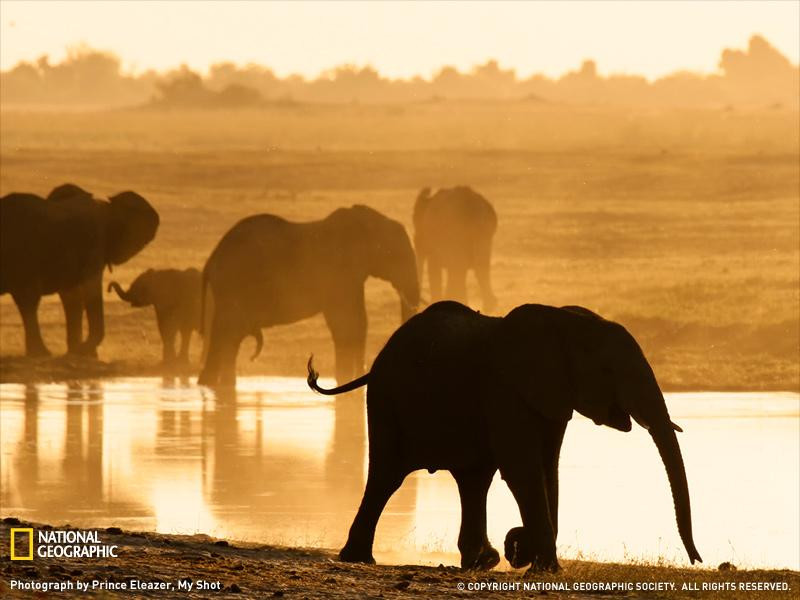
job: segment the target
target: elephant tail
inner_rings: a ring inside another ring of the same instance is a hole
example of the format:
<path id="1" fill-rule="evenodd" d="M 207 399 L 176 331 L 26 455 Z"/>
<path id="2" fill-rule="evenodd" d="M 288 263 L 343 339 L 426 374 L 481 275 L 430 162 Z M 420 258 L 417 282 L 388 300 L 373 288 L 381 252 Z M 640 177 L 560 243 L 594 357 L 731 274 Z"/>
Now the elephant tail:
<path id="1" fill-rule="evenodd" d="M 257 327 L 249 334 L 256 339 L 256 348 L 250 360 L 253 361 L 258 357 L 263 347 L 263 337 L 262 332 L 260 328 Z"/>
<path id="2" fill-rule="evenodd" d="M 324 395 L 335 395 L 348 392 L 354 390 L 367 384 L 369 379 L 369 372 L 356 379 L 335 388 L 327 389 L 320 387 L 317 382 L 319 375 L 313 367 L 313 353 L 309 358 L 307 366 L 308 370 L 308 375 L 307 382 L 309 387 L 313 390 Z"/>

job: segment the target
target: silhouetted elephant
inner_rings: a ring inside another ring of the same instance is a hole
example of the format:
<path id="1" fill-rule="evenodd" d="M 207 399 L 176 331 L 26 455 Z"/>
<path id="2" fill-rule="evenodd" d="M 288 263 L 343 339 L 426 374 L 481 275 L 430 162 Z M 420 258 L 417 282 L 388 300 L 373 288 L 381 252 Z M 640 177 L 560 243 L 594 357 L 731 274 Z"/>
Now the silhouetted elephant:
<path id="1" fill-rule="evenodd" d="M 429 188 L 425 188 L 418 195 L 413 211 L 414 241 L 420 282 L 422 282 L 424 268 L 427 261 L 431 300 L 435 301 L 445 298 L 462 302 L 467 302 L 466 276 L 469 270 L 474 270 L 481 291 L 483 310 L 488 313 L 494 310 L 497 300 L 491 288 L 490 273 L 492 242 L 497 226 L 497 218 L 494 208 L 485 198 L 468 187 L 462 186 L 448 189 L 441 189 L 431 196 Z M 444 297 L 442 293 L 442 270 L 447 270 L 447 287 Z"/>
<path id="2" fill-rule="evenodd" d="M 188 354 L 192 331 L 200 331 L 201 325 L 200 301 L 201 297 L 201 275 L 199 269 L 189 268 L 184 270 L 170 269 L 157 270 L 149 269 L 138 276 L 126 292 L 115 280 L 108 284 L 108 291 L 114 290 L 121 299 L 135 307 L 154 306 L 159 331 L 163 346 L 163 360 L 166 365 L 178 359 L 181 363 L 188 363 Z M 175 341 L 179 332 L 181 336 L 180 350 L 176 358 L 175 349 Z"/>
<path id="3" fill-rule="evenodd" d="M 231 386 L 235 381 L 235 362 L 239 346 L 244 337 L 261 328 L 293 322 L 322 313 L 333 336 L 336 358 L 336 377 L 343 382 L 363 372 L 367 324 L 364 291 L 365 280 L 370 276 L 389 281 L 400 296 L 402 322 L 413 314 L 419 302 L 419 290 L 413 250 L 406 231 L 401 224 L 366 206 L 356 205 L 349 208 L 339 208 L 320 221 L 293 223 L 271 214 L 255 215 L 242 220 L 223 236 L 206 263 L 203 275 L 203 301 L 209 305 L 205 286 L 210 286 L 213 304 L 205 365 L 198 380 L 199 384 Z M 207 325 L 209 315 L 204 315 L 204 329 Z"/>
<path id="4" fill-rule="evenodd" d="M 344 561 L 373 562 L 371 550 L 377 521 L 388 499 L 412 470 L 449 470 L 458 483 L 463 517 L 458 542 L 463 568 L 492 568 L 500 559 L 486 536 L 486 495 L 497 468 L 517 501 L 524 526 L 525 558 L 533 570 L 558 570 L 556 551 L 559 454 L 566 425 L 575 409 L 598 424 L 630 432 L 632 418 L 649 431 L 663 460 L 671 486 L 679 532 L 691 561 L 701 560 L 693 542 L 688 487 L 679 445 L 661 392 L 652 371 L 639 346 L 625 328 L 579 307 L 558 308 L 532 304 L 518 307 L 503 317 L 485 317 L 455 302 L 436 303 L 398 329 L 377 356 L 369 373 L 333 390 L 320 389 L 310 360 L 308 385 L 325 394 L 338 394 L 367 384 L 369 467 L 365 493 L 340 557 Z"/>
<path id="5" fill-rule="evenodd" d="M 68 352 L 93 355 L 104 336 L 103 292 L 102 285 L 103 267 L 124 263 L 145 247 L 155 236 L 159 223 L 159 215 L 144 198 L 132 191 L 121 192 L 105 201 L 93 198 L 91 194 L 72 184 L 65 184 L 54 189 L 46 199 L 28 193 L 11 193 L 0 199 L 0 294 L 10 292 L 20 312 L 25 330 L 26 355 L 33 356 L 49 354 L 42 339 L 37 314 L 41 295 L 59 293 L 65 312 Z M 88 339 L 82 341 L 82 317 L 85 309 L 88 321 Z"/>

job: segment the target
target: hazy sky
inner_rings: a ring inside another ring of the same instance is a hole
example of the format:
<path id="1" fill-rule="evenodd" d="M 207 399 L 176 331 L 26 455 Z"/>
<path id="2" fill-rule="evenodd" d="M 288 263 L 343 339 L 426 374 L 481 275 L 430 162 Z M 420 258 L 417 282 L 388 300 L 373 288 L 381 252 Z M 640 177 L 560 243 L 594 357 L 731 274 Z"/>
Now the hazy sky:
<path id="1" fill-rule="evenodd" d="M 280 75 L 299 73 L 310 77 L 342 63 L 373 66 L 388 76 L 431 75 L 443 65 L 453 65 L 463 70 L 492 58 L 526 76 L 536 71 L 555 76 L 577 67 L 586 57 L 596 59 L 600 73 L 635 73 L 652 78 L 681 69 L 706 72 L 715 71 L 722 47 L 745 48 L 750 35 L 760 33 L 797 65 L 800 56 L 800 2 L 792 0 L 766 2 L 724 1 L 694 2 L 685 1 L 453 2 L 205 2 L 183 1 L 119 2 L 68 2 L 0 0 L 0 68 L 7 69 L 21 60 L 33 60 L 46 53 L 56 62 L 64 56 L 66 47 L 84 42 L 95 48 L 114 51 L 129 70 L 166 69 L 184 63 L 204 72 L 211 63 L 228 60 L 238 63 L 257 62 L 271 67 Z"/>

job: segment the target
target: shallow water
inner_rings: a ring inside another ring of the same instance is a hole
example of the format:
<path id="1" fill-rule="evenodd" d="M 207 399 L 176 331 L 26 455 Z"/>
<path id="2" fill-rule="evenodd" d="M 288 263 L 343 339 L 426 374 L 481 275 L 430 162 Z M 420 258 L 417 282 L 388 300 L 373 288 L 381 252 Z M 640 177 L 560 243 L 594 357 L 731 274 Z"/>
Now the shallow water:
<path id="1" fill-rule="evenodd" d="M 152 378 L 109 380 L 84 384 L 0 385 L 0 512 L 34 521 L 95 527 L 116 526 L 169 533 L 207 533 L 215 536 L 257 542 L 337 548 L 343 544 L 363 491 L 367 464 L 363 401 L 355 398 L 331 399 L 312 394 L 300 378 L 240 378 L 237 394 L 221 398 L 186 381 Z M 727 561 L 746 567 L 800 568 L 800 395 L 792 393 L 683 393 L 666 395 L 670 413 L 686 432 L 679 435 L 690 485 L 696 545 L 708 566 Z M 668 483 L 656 450 L 644 429 L 622 434 L 576 416 L 568 427 L 561 459 L 559 556 L 609 561 L 642 560 L 688 564 L 674 521 Z M 456 541 L 460 516 L 457 489 L 448 472 L 412 474 L 386 507 L 376 533 L 375 557 L 379 562 L 458 563 Z M 521 523 L 514 500 L 498 476 L 489 495 L 489 536 L 501 551 L 506 530 Z"/>

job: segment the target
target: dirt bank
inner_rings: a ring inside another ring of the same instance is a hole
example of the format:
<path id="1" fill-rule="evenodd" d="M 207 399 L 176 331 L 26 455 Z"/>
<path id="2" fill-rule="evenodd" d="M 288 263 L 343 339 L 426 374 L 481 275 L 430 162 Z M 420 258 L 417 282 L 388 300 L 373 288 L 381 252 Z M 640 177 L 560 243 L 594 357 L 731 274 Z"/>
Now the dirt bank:
<path id="1" fill-rule="evenodd" d="M 7 598 L 94 596 L 100 598 L 129 598 L 162 597 L 204 598 L 215 597 L 248 598 L 280 597 L 289 598 L 509 598 L 545 596 L 551 598 L 779 598 L 789 600 L 800 590 L 800 573 L 784 570 L 687 569 L 648 565 L 628 565 L 562 560 L 563 571 L 554 575 L 524 576 L 524 571 L 479 573 L 462 571 L 454 567 L 372 566 L 340 563 L 332 550 L 278 547 L 217 540 L 204 535 L 187 536 L 132 532 L 111 528 L 96 532 L 101 546 L 117 545 L 117 558 L 36 558 L 32 560 L 9 561 L 10 528 L 34 528 L 35 554 L 39 553 L 38 536 L 40 531 L 79 531 L 72 528 L 26 523 L 9 516 L 0 525 L 0 535 L 3 558 L 0 596 Z M 17 553 L 27 551 L 25 534 L 17 534 Z M 619 591 L 606 591 L 614 583 Z"/>

